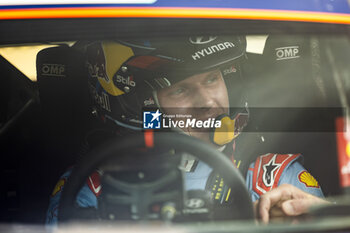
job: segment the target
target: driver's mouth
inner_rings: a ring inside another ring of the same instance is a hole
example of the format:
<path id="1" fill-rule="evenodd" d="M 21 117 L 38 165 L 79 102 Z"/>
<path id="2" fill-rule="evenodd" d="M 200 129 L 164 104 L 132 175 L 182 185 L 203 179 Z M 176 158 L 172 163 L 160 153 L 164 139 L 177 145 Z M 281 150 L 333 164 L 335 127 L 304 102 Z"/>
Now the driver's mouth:
<path id="1" fill-rule="evenodd" d="M 219 116 L 225 114 L 227 114 L 228 111 L 223 108 L 219 108 L 215 107 L 217 108 L 201 108 L 197 111 L 195 116 L 192 116 L 195 118 L 199 120 L 205 121 L 206 120 L 211 119 L 215 119 Z"/>

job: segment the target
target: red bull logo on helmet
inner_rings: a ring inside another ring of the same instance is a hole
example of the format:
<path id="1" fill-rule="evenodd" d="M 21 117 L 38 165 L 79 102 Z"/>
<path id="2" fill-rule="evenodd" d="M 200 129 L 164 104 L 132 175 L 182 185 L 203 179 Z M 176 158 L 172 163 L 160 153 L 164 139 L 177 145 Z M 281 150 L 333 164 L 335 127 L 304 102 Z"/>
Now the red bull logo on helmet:
<path id="1" fill-rule="evenodd" d="M 94 86 L 90 85 L 90 92 L 91 92 L 94 99 L 99 106 L 103 109 L 107 111 L 111 112 L 111 108 L 109 98 L 109 97 L 103 90 L 99 95 Z"/>

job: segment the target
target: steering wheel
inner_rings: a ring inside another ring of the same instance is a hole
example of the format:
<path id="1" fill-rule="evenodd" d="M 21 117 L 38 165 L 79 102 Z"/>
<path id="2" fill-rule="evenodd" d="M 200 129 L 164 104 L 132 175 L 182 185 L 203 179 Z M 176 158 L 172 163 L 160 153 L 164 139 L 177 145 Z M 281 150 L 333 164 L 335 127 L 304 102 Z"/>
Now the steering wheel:
<path id="1" fill-rule="evenodd" d="M 236 219 L 245 220 L 250 220 L 254 219 L 254 215 L 252 202 L 244 181 L 239 171 L 225 155 L 213 147 L 196 138 L 181 134 L 175 133 L 160 133 L 146 132 L 143 134 L 135 134 L 125 137 L 111 140 L 103 145 L 96 148 L 84 157 L 74 168 L 63 190 L 60 202 L 60 206 L 58 212 L 58 221 L 63 222 L 68 220 L 77 213 L 76 201 L 76 197 L 79 191 L 82 187 L 87 178 L 95 169 L 115 156 L 128 152 L 132 148 L 154 148 L 170 150 L 172 149 L 188 153 L 196 157 L 200 160 L 204 162 L 215 171 L 219 171 L 225 182 L 228 187 L 233 187 L 232 192 L 232 196 L 233 200 L 230 206 L 231 210 L 237 212 Z M 91 208 L 86 208 L 86 213 L 93 211 L 97 209 Z"/>

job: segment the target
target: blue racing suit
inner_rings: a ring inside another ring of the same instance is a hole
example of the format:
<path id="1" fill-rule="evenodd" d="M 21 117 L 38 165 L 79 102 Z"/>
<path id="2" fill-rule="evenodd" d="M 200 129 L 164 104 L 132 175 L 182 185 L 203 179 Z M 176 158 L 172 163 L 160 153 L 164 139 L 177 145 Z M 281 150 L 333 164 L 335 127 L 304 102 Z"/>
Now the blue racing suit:
<path id="1" fill-rule="evenodd" d="M 246 185 L 251 195 L 252 201 L 258 200 L 261 195 L 278 186 L 285 183 L 293 185 L 306 192 L 319 197 L 323 197 L 322 191 L 316 179 L 309 173 L 305 169 L 298 160 L 301 158 L 301 154 L 265 154 L 257 158 L 254 162 L 250 164 L 246 177 Z M 101 194 L 100 176 L 98 172 L 93 172 L 88 178 L 83 187 L 78 194 L 77 199 L 77 204 L 81 207 L 98 207 L 97 197 Z M 198 161 L 194 169 L 185 173 L 185 186 L 186 190 L 201 190 L 208 189 L 208 181 L 213 174 L 211 168 L 203 162 Z M 71 168 L 61 176 L 61 177 L 53 191 L 50 200 L 46 221 L 47 225 L 55 225 L 57 222 L 57 216 L 60 197 L 65 183 L 71 174 Z M 212 193 L 212 198 L 221 203 L 225 202 L 227 193 L 225 192 L 222 178 L 218 176 L 213 178 L 216 179 L 217 185 L 214 183 L 210 189 Z"/>

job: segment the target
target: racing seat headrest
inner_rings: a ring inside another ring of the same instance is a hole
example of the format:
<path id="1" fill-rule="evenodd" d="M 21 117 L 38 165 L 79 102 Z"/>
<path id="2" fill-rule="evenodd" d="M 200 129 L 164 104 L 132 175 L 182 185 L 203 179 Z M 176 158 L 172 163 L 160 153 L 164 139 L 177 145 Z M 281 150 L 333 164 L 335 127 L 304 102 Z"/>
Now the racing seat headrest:
<path id="1" fill-rule="evenodd" d="M 61 133 L 66 136 L 70 132 L 74 130 L 79 130 L 82 126 L 84 121 L 88 115 L 88 95 L 84 54 L 80 51 L 66 45 L 60 45 L 62 46 L 48 48 L 44 49 L 38 53 L 36 62 L 37 74 L 37 80 L 41 105 L 49 127 L 55 131 Z"/>

